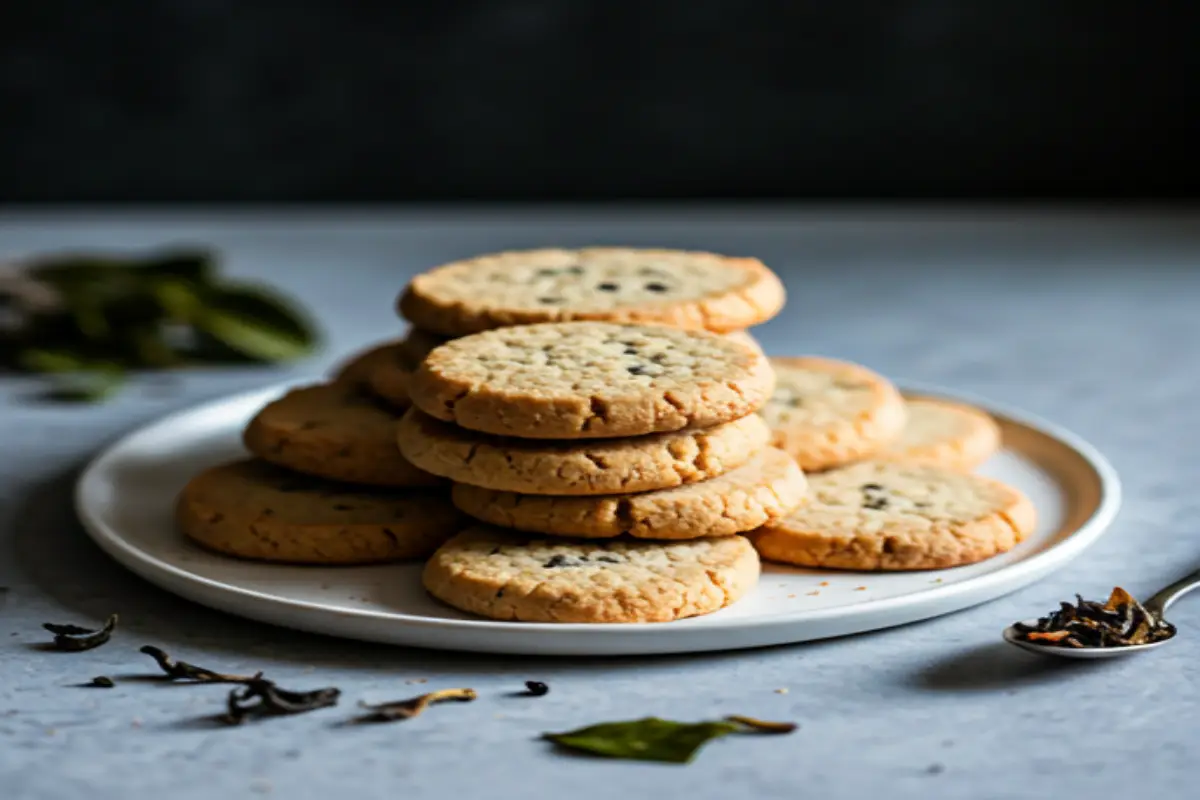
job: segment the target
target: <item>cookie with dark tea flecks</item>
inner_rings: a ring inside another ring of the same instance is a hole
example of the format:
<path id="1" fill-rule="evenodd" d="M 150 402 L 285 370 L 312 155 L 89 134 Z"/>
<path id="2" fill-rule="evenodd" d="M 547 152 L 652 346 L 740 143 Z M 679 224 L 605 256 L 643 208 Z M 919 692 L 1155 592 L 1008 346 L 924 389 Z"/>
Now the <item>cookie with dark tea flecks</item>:
<path id="1" fill-rule="evenodd" d="M 463 527 L 464 518 L 450 503 L 447 489 L 432 487 L 404 490 L 353 486 L 291 472 L 260 460 L 243 460 L 213 467 L 193 477 L 181 492 L 176 504 L 176 520 L 185 535 L 209 549 L 248 559 L 279 562 L 333 565 L 373 563 L 426 557 Z"/>
<path id="2" fill-rule="evenodd" d="M 757 583 L 761 566 L 753 547 L 742 537 L 736 536 L 663 543 L 630 540 L 580 541 L 526 536 L 481 525 L 459 534 L 439 548 L 423 568 L 423 585 L 433 596 L 458 609 L 493 619 L 537 622 L 592 623 L 663 622 L 714 612 L 737 601 Z"/>
<path id="3" fill-rule="evenodd" d="M 757 259 L 677 250 L 599 247 L 574 250 L 548 249 L 495 253 L 446 264 L 414 278 L 398 300 L 399 313 L 425 331 L 452 337 L 512 325 L 574 320 L 661 324 L 722 332 L 744 329 L 770 319 L 782 308 L 786 294 L 778 277 Z"/>

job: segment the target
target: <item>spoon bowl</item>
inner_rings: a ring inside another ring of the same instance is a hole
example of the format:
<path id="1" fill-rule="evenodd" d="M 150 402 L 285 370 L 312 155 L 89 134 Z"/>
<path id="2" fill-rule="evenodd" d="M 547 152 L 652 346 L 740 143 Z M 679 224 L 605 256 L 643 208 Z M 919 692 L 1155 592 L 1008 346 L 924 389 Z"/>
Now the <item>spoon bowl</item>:
<path id="1" fill-rule="evenodd" d="M 1103 647 L 1066 647 L 1042 644 L 1025 640 L 1015 624 L 1005 628 L 1002 635 L 1005 641 L 1032 653 L 1063 658 L 1092 660 L 1141 653 L 1173 642 L 1178 635 L 1178 630 L 1163 618 L 1168 607 L 1181 597 L 1200 586 L 1200 569 L 1184 577 L 1161 590 L 1144 603 L 1143 607 L 1151 617 L 1159 620 L 1170 628 L 1170 637 L 1154 642 L 1136 645 Z M 1016 625 L 1037 626 L 1037 620 L 1029 620 Z"/>
<path id="2" fill-rule="evenodd" d="M 1080 648 L 1041 644 L 1023 639 L 1017 625 L 1011 625 L 1005 628 L 1002 635 L 1005 641 L 1027 651 L 1038 654 L 1078 660 L 1092 660 L 1129 655 L 1144 652 L 1170 643 L 1176 637 L 1174 632 L 1169 638 L 1150 643 L 1117 647 L 1092 647 Z M 1037 620 L 1026 620 L 1022 624 L 1032 626 L 1036 625 Z"/>

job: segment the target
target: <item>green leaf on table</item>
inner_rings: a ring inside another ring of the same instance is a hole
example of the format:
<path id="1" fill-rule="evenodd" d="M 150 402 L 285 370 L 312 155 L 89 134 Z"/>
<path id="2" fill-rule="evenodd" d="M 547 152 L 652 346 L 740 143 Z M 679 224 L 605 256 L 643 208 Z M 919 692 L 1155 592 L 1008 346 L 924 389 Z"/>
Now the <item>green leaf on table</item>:
<path id="1" fill-rule="evenodd" d="M 723 720 L 692 723 L 683 723 L 652 717 L 622 722 L 603 723 L 563 733 L 545 733 L 542 737 L 568 749 L 614 758 L 656 761 L 681 764 L 689 762 L 700 748 L 707 742 L 730 734 L 744 732 L 785 733 L 795 729 L 790 723 L 767 723 L 746 717 L 728 718 Z"/>
<path id="2" fill-rule="evenodd" d="M 152 282 L 150 290 L 159 307 L 172 322 L 189 323 L 200 315 L 204 306 L 203 289 L 187 281 L 176 278 L 166 278 Z"/>
<path id="3" fill-rule="evenodd" d="M 315 334 L 307 321 L 284 301 L 260 288 L 240 287 L 236 288 L 212 288 L 204 293 L 204 310 L 195 320 L 196 327 L 226 346 L 249 357 L 265 361 L 291 360 L 310 353 L 315 343 Z"/>

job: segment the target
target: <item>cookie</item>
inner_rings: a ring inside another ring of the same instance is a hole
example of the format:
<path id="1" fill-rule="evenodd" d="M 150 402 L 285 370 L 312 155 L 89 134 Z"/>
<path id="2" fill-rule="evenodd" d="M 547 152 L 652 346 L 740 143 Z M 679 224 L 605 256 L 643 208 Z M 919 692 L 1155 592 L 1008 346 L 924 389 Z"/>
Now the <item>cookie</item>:
<path id="1" fill-rule="evenodd" d="M 577 250 L 549 249 L 496 253 L 447 264 L 414 278 L 398 300 L 399 313 L 418 327 L 445 336 L 459 336 L 511 325 L 573 320 L 661 324 L 720 332 L 742 329 L 769 320 L 782 308 L 786 294 L 778 278 L 757 259 L 729 257 L 710 253 L 668 250 L 616 248 L 589 248 Z"/>
<path id="2" fill-rule="evenodd" d="M 335 367 L 332 374 L 333 380 L 365 387 L 369 386 L 369 377 L 378 366 L 394 358 L 395 354 L 401 352 L 402 342 L 396 341 L 373 347 L 355 355 Z"/>
<path id="3" fill-rule="evenodd" d="M 410 388 L 413 404 L 433 417 L 477 431 L 517 437 L 563 439 L 631 436 L 722 424 L 754 412 L 769 398 L 775 379 L 763 352 L 714 334 L 657 326 L 627 326 L 608 323 L 570 322 L 504 328 L 456 339 L 434 350 L 415 371 Z"/>
<path id="4" fill-rule="evenodd" d="M 463 517 L 451 506 L 445 489 L 388 490 L 349 486 L 287 471 L 260 460 L 243 460 L 214 467 L 194 477 L 182 491 L 176 505 L 176 520 L 185 535 L 212 550 L 244 558 L 279 562 L 336 565 L 369 563 L 426 557 L 463 527 Z"/>
<path id="5" fill-rule="evenodd" d="M 414 366 L 422 361 L 434 349 L 450 340 L 449 338 L 435 333 L 418 328 L 411 328 L 401 343 L 403 353 Z"/>
<path id="6" fill-rule="evenodd" d="M 985 412 L 963 404 L 932 398 L 908 398 L 906 403 L 908 420 L 899 438 L 881 453 L 879 457 L 908 463 L 927 464 L 968 471 L 980 465 L 1000 448 L 1001 434 L 998 424 Z"/>
<path id="7" fill-rule="evenodd" d="M 391 486 L 419 486 L 439 483 L 440 479 L 417 468 L 401 454 L 395 442 L 398 413 L 387 408 L 352 384 L 337 382 L 294 389 L 262 408 L 245 429 L 243 438 L 246 448 L 264 460 L 300 472 L 343 482 Z"/>
<path id="8" fill-rule="evenodd" d="M 713 427 L 628 438 L 555 441 L 497 437 L 470 431 L 435 419 L 412 407 L 402 418 L 396 433 L 400 449 L 406 458 L 422 469 L 458 482 L 495 490 L 545 495 L 590 495 L 627 493 L 663 489 L 710 479 L 742 465 L 766 445 L 770 434 L 765 422 L 755 414 Z"/>
<path id="9" fill-rule="evenodd" d="M 878 452 L 900 435 L 905 423 L 905 404 L 899 392 L 883 377 L 861 366 L 847 362 L 815 357 L 771 358 L 776 377 L 776 385 L 772 397 L 760 412 L 773 430 L 773 444 L 791 454 L 805 471 L 819 471 L 868 457 Z"/>
<path id="10" fill-rule="evenodd" d="M 660 544 L 626 540 L 599 543 L 527 537 L 483 526 L 464 531 L 439 548 L 424 568 L 423 583 L 431 595 L 458 609 L 494 619 L 535 622 L 614 623 L 665 622 L 714 612 L 737 601 L 757 583 L 761 566 L 753 547 L 741 536 Z"/>
<path id="11" fill-rule="evenodd" d="M 811 476 L 808 502 L 785 518 L 748 535 L 764 559 L 800 566 L 858 570 L 915 570 L 944 568 L 977 562 L 1007 551 L 1034 531 L 1036 512 L 1030 500 L 1018 490 L 987 478 L 938 467 L 877 461 L 868 461 Z"/>
<path id="12" fill-rule="evenodd" d="M 668 489 L 633 494 L 574 497 L 516 494 L 456 484 L 451 495 L 454 503 L 467 514 L 497 526 L 553 535 L 600 538 L 628 535 L 638 538 L 674 540 L 727 536 L 750 530 L 784 517 L 804 501 L 806 494 L 806 478 L 792 459 L 780 450 L 768 448 L 740 467 L 709 480 Z"/>

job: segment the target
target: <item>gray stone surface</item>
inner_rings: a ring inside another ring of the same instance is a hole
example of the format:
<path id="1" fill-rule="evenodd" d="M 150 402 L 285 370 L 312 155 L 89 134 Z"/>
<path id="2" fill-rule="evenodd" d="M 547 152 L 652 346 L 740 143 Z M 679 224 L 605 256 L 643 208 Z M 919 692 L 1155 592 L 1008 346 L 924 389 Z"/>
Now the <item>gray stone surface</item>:
<path id="1" fill-rule="evenodd" d="M 33 402 L 34 384 L 23 379 L 0 379 L 0 585 L 11 587 L 0 616 L 0 798 L 260 797 L 603 797 L 974 798 L 1193 797 L 1200 740 L 1200 597 L 1175 608 L 1182 640 L 1149 657 L 1098 664 L 1050 664 L 997 643 L 1003 624 L 1047 609 L 1075 591 L 1097 597 L 1118 583 L 1142 595 L 1199 564 L 1200 460 L 1200 214 L 914 212 L 699 209 L 553 210 L 193 215 L 0 215 L 0 253 L 9 255 L 72 246 L 137 247 L 182 240 L 213 242 L 226 252 L 231 272 L 278 283 L 314 308 L 328 334 L 328 350 L 295 370 L 212 371 L 139 384 L 103 407 L 46 406 Z M 345 351 L 398 331 L 391 300 L 409 274 L 431 264 L 480 251 L 553 242 L 663 244 L 758 254 L 781 271 L 791 294 L 786 313 L 757 331 L 770 352 L 822 352 L 861 361 L 894 376 L 941 383 L 1013 404 L 1072 427 L 1110 456 L 1125 481 L 1126 503 L 1111 533 L 1075 563 L 1030 588 L 981 607 L 903 628 L 814 644 L 718 655 L 593 661 L 487 657 L 374 646 L 290 632 L 237 619 L 176 599 L 117 567 L 83 536 L 71 512 L 71 483 L 82 463 L 115 435 L 178 407 L 302 372 L 319 372 Z M 473 686 L 482 698 L 396 726 L 337 728 L 348 708 L 225 730 L 206 720 L 224 700 L 222 687 L 181 687 L 119 679 L 153 671 L 136 647 L 153 642 L 186 659 L 234 671 L 265 669 L 289 686 L 341 685 L 346 701 L 391 699 L 432 687 Z M 687 719 L 725 713 L 800 721 L 793 736 L 715 742 L 687 767 L 582 759 L 554 753 L 535 737 L 543 731 L 648 714 Z M 118 641 L 84 655 L 41 652 L 42 620 L 99 620 L 118 609 L 124 622 Z M 548 681 L 553 691 L 540 700 L 510 697 L 526 678 Z M 101 673 L 120 680 L 111 691 L 72 687 Z"/>

